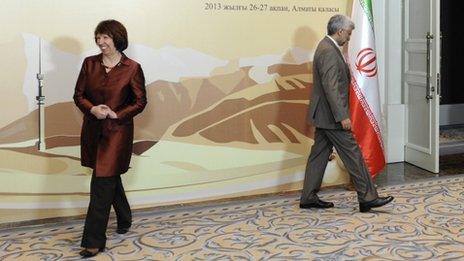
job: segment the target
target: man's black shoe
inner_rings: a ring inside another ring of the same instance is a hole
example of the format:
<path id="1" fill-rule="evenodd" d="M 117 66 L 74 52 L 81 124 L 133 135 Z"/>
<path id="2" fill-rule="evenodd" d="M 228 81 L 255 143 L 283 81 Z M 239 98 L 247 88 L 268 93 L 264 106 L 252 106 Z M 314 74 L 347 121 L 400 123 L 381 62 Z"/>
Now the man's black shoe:
<path id="1" fill-rule="evenodd" d="M 331 202 L 329 202 L 323 201 L 319 199 L 315 202 L 309 203 L 300 203 L 299 207 L 303 209 L 316 208 L 330 208 L 334 207 L 334 204 Z"/>
<path id="2" fill-rule="evenodd" d="M 359 206 L 360 212 L 368 212 L 371 208 L 375 208 L 383 206 L 393 201 L 394 197 L 390 196 L 386 196 L 388 197 L 378 197 L 377 199 L 367 202 L 359 203 Z"/>

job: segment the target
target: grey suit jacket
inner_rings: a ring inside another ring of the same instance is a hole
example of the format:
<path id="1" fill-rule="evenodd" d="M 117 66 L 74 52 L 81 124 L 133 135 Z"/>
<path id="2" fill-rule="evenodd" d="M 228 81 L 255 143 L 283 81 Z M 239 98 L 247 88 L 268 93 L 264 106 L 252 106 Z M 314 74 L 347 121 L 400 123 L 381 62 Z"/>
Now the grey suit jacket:
<path id="1" fill-rule="evenodd" d="M 313 88 L 310 100 L 307 117 L 307 122 L 319 128 L 330 129 L 341 129 L 342 127 L 340 122 L 345 119 L 349 118 L 349 95 L 350 71 L 348 66 L 343 58 L 341 52 L 332 40 L 326 36 L 319 44 L 316 50 L 313 61 Z"/>

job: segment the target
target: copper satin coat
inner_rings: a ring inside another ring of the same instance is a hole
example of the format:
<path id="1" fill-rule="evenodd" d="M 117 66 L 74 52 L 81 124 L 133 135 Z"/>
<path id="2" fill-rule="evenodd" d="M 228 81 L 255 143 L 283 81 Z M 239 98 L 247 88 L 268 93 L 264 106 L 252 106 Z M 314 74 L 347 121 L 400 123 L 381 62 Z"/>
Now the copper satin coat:
<path id="1" fill-rule="evenodd" d="M 77 106 L 84 114 L 81 136 L 81 165 L 95 169 L 96 177 L 106 177 L 118 175 L 127 172 L 132 154 L 133 135 L 134 131 L 133 117 L 142 112 L 147 103 L 144 77 L 143 72 L 139 64 L 123 55 L 120 63 L 107 73 L 102 63 L 102 54 L 85 58 L 75 88 L 74 101 Z M 98 120 L 90 111 L 93 106 L 103 104 L 110 107 L 117 115 L 119 119 L 108 119 Z"/>

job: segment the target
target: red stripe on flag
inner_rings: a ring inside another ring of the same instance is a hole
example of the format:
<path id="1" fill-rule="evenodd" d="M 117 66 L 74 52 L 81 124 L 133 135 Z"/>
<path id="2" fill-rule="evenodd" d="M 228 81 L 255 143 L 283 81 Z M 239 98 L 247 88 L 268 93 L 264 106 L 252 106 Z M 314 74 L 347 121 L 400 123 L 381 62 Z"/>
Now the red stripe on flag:
<path id="1" fill-rule="evenodd" d="M 376 132 L 374 127 L 370 122 L 369 118 L 355 92 L 352 84 L 350 84 L 350 117 L 352 125 L 352 132 L 361 150 L 362 154 L 371 176 L 374 177 L 382 170 L 385 165 L 385 159 L 382 145 Z"/>

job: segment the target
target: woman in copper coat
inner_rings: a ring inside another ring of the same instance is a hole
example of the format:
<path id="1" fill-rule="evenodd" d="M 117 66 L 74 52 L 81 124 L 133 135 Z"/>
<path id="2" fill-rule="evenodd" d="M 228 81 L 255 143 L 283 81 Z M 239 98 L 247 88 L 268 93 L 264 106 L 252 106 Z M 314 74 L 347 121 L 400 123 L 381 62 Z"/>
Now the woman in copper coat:
<path id="1" fill-rule="evenodd" d="M 81 136 L 81 164 L 93 169 L 90 192 L 90 200 L 81 245 L 84 249 L 79 253 L 84 257 L 91 257 L 104 250 L 106 242 L 106 232 L 111 206 L 114 208 L 117 218 L 117 233 L 123 234 L 127 232 L 132 223 L 131 210 L 126 197 L 120 176 L 128 170 L 132 152 L 133 136 L 133 117 L 142 112 L 147 103 L 146 99 L 145 82 L 143 72 L 139 64 L 125 56 L 123 52 L 128 46 L 127 30 L 120 22 L 113 20 L 106 20 L 99 23 L 94 32 L 95 42 L 102 52 L 98 55 L 85 58 L 75 87 L 74 100 L 76 105 L 84 114 Z"/>

